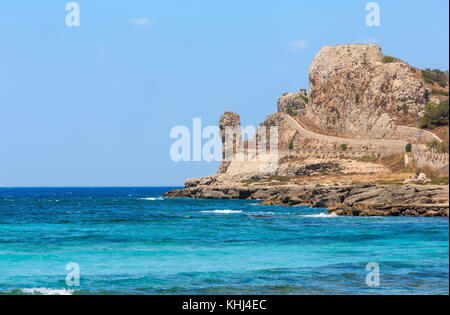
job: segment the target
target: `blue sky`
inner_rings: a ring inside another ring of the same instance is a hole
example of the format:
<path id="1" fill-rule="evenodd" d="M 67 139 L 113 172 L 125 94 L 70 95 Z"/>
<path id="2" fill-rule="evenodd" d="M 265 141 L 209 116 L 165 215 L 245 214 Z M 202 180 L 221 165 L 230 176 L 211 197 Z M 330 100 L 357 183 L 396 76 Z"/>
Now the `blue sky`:
<path id="1" fill-rule="evenodd" d="M 67 1 L 56 0 L 48 1 L 23 0 L 19 1 L 1 1 L 0 7 L 0 186 L 133 186 L 182 185 L 186 178 L 209 175 L 217 171 L 218 163 L 173 163 L 168 152 L 174 140 L 169 138 L 170 129 L 177 125 L 191 126 L 193 117 L 201 117 L 204 125 L 216 125 L 224 110 L 239 112 L 243 125 L 256 125 L 276 110 L 276 101 L 281 94 L 307 87 L 308 67 L 321 46 L 362 42 L 378 42 L 385 53 L 402 59 L 415 66 L 448 69 L 449 5 L 447 0 L 400 0 L 378 1 L 381 9 L 381 27 L 370 28 L 365 25 L 365 6 L 369 1 L 350 0 L 346 1 L 275 1 L 253 0 L 127 1 L 79 0 L 82 26 L 70 29 L 65 23 Z"/>

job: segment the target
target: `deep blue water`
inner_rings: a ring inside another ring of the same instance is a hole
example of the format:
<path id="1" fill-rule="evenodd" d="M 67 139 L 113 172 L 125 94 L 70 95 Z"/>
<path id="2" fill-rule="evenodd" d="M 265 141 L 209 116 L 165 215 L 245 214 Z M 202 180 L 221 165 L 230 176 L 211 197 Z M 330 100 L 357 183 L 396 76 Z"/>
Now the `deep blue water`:
<path id="1" fill-rule="evenodd" d="M 45 189 L 0 189 L 0 294 L 43 293 L 102 294 L 449 294 L 449 218 L 363 218 L 325 217 L 326 210 L 297 207 L 260 206 L 254 201 L 229 201 L 170 199 L 164 200 L 160 197 L 168 188 L 49 188 Z M 66 285 L 66 264 L 76 262 L 80 267 L 80 287 L 71 288 Z M 366 286 L 366 264 L 376 262 L 380 267 L 380 286 L 376 288 Z"/>

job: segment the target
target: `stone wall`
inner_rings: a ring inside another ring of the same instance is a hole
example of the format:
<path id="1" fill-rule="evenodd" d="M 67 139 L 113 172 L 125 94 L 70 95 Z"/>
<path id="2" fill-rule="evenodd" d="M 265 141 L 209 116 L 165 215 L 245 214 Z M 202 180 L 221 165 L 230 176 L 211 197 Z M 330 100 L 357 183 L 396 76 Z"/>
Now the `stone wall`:
<path id="1" fill-rule="evenodd" d="M 447 168 L 447 172 L 448 172 L 449 160 L 449 154 L 444 154 L 431 152 L 427 152 L 419 151 L 419 152 L 413 154 L 414 161 L 417 167 L 421 168 L 428 167 L 435 170 L 441 170 Z"/>

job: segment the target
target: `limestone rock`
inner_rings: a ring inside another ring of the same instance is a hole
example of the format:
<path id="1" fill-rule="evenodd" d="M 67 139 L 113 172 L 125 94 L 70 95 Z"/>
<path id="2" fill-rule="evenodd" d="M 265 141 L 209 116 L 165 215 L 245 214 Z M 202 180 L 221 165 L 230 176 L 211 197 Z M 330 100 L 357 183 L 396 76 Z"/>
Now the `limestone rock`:
<path id="1" fill-rule="evenodd" d="M 222 158 L 223 158 L 221 165 L 219 169 L 218 174 L 224 174 L 227 170 L 231 163 L 231 159 L 236 153 L 238 148 L 242 143 L 242 137 L 240 117 L 238 114 L 226 111 L 221 117 L 219 124 L 223 146 Z M 235 133 L 232 134 L 234 129 Z M 227 136 L 227 131 L 229 133 Z"/>
<path id="2" fill-rule="evenodd" d="M 425 95 L 425 84 L 408 64 L 397 59 L 389 63 L 384 63 L 381 47 L 377 45 L 344 45 L 342 46 L 327 46 L 322 48 L 315 58 L 309 70 L 310 89 L 309 106 L 307 106 L 307 116 L 322 127 L 339 136 L 359 138 L 395 138 L 396 133 L 394 121 L 400 113 L 407 111 L 412 113 L 417 112 L 422 112 L 427 101 Z"/>
<path id="3" fill-rule="evenodd" d="M 268 117 L 259 127 L 265 127 L 267 148 L 279 148 L 275 155 L 270 150 L 251 150 L 245 153 L 238 152 L 243 145 L 240 117 L 236 113 L 225 112 L 220 119 L 220 129 L 223 146 L 223 160 L 217 175 L 187 180 L 184 189 L 167 192 L 164 197 L 180 197 L 218 199 L 242 199 L 265 200 L 264 205 L 308 205 L 329 209 L 330 213 L 351 216 L 449 216 L 449 186 L 413 185 L 431 182 L 424 173 L 405 181 L 406 185 L 353 184 L 352 180 L 342 180 L 338 182 L 314 182 L 314 177 L 330 175 L 382 173 L 390 171 L 381 164 L 362 162 L 368 160 L 374 161 L 383 156 L 393 154 L 404 154 L 406 144 L 416 142 L 418 129 L 396 124 L 405 112 L 421 113 L 427 100 L 426 86 L 417 70 L 399 59 L 385 59 L 379 45 L 347 45 L 322 48 L 316 56 L 309 71 L 310 89 L 309 96 L 304 89 L 297 93 L 285 94 L 278 100 L 278 112 Z M 432 140 L 440 140 L 432 132 L 420 131 L 419 149 L 426 149 L 424 144 Z M 245 142 L 247 148 L 256 142 L 261 149 L 263 130 L 258 130 L 253 142 Z M 278 127 L 277 140 L 273 140 L 268 132 L 273 127 Z M 250 160 L 259 155 L 270 159 Z M 306 176 L 311 176 L 305 181 L 301 180 Z M 227 138 L 227 129 L 232 132 Z M 443 172 L 448 173 L 448 164 Z"/>
<path id="4" fill-rule="evenodd" d="M 408 216 L 449 217 L 449 185 L 439 186 L 405 185 L 406 186 L 364 184 L 356 185 L 325 185 L 321 184 L 289 185 L 275 185 L 271 183 L 264 185 L 250 186 L 223 175 L 215 175 L 213 183 L 211 178 L 199 179 L 198 182 L 188 181 L 184 190 L 174 190 L 165 194 L 165 197 L 184 197 L 214 199 L 242 199 L 265 200 L 264 205 L 310 205 L 314 207 L 328 208 L 330 214 L 334 213 L 338 215 L 349 216 Z"/>
<path id="5" fill-rule="evenodd" d="M 427 174 L 422 173 L 418 175 L 417 180 L 418 181 L 423 183 L 427 183 L 431 181 L 426 175 Z"/>
<path id="6" fill-rule="evenodd" d="M 294 116 L 299 115 L 306 115 L 306 107 L 308 103 L 308 98 L 307 94 L 305 90 L 301 90 L 297 93 L 288 93 L 280 97 L 278 101 L 278 112 L 284 112 Z"/>
<path id="7" fill-rule="evenodd" d="M 403 183 L 407 184 L 412 183 L 420 183 L 425 184 L 431 182 L 431 178 L 430 180 L 426 175 L 427 174 L 422 173 L 418 175 L 416 174 L 412 175 L 411 178 L 405 180 Z"/>

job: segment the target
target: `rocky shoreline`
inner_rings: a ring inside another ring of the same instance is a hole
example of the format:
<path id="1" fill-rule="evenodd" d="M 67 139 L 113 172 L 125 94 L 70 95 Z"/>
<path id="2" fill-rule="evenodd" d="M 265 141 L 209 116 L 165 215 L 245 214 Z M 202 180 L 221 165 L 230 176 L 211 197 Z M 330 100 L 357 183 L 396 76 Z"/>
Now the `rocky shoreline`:
<path id="1" fill-rule="evenodd" d="M 346 216 L 402 216 L 449 217 L 449 185 L 424 185 L 433 182 L 426 175 L 434 174 L 434 183 L 448 183 L 448 155 L 438 156 L 429 151 L 428 144 L 440 144 L 444 142 L 435 133 L 405 125 L 409 116 L 423 116 L 428 102 L 442 102 L 431 93 L 437 86 L 424 81 L 420 71 L 401 60 L 384 55 L 379 45 L 350 45 L 324 46 L 314 59 L 309 70 L 309 94 L 304 88 L 295 93 L 285 93 L 278 100 L 276 113 L 270 115 L 260 124 L 253 138 L 244 141 L 239 114 L 226 111 L 220 119 L 219 128 L 223 145 L 221 165 L 217 175 L 187 181 L 184 189 L 168 192 L 165 197 L 175 197 L 213 199 L 239 199 L 262 200 L 264 205 L 304 205 L 329 209 L 329 213 Z M 444 94 L 448 91 L 448 84 L 441 87 Z M 435 180 L 440 173 L 446 180 Z M 407 179 L 405 175 L 418 174 Z"/>
<path id="2" fill-rule="evenodd" d="M 449 186 L 419 185 L 394 185 L 360 184 L 323 184 L 317 183 L 302 185 L 268 186 L 253 187 L 236 183 L 228 186 L 222 186 L 215 176 L 187 181 L 185 188 L 173 190 L 163 195 L 167 198 L 225 199 L 236 199 L 263 200 L 262 205 L 283 205 L 287 206 L 306 205 L 318 208 L 329 208 L 329 214 L 335 214 L 345 216 L 409 216 L 432 217 L 449 217 Z"/>

